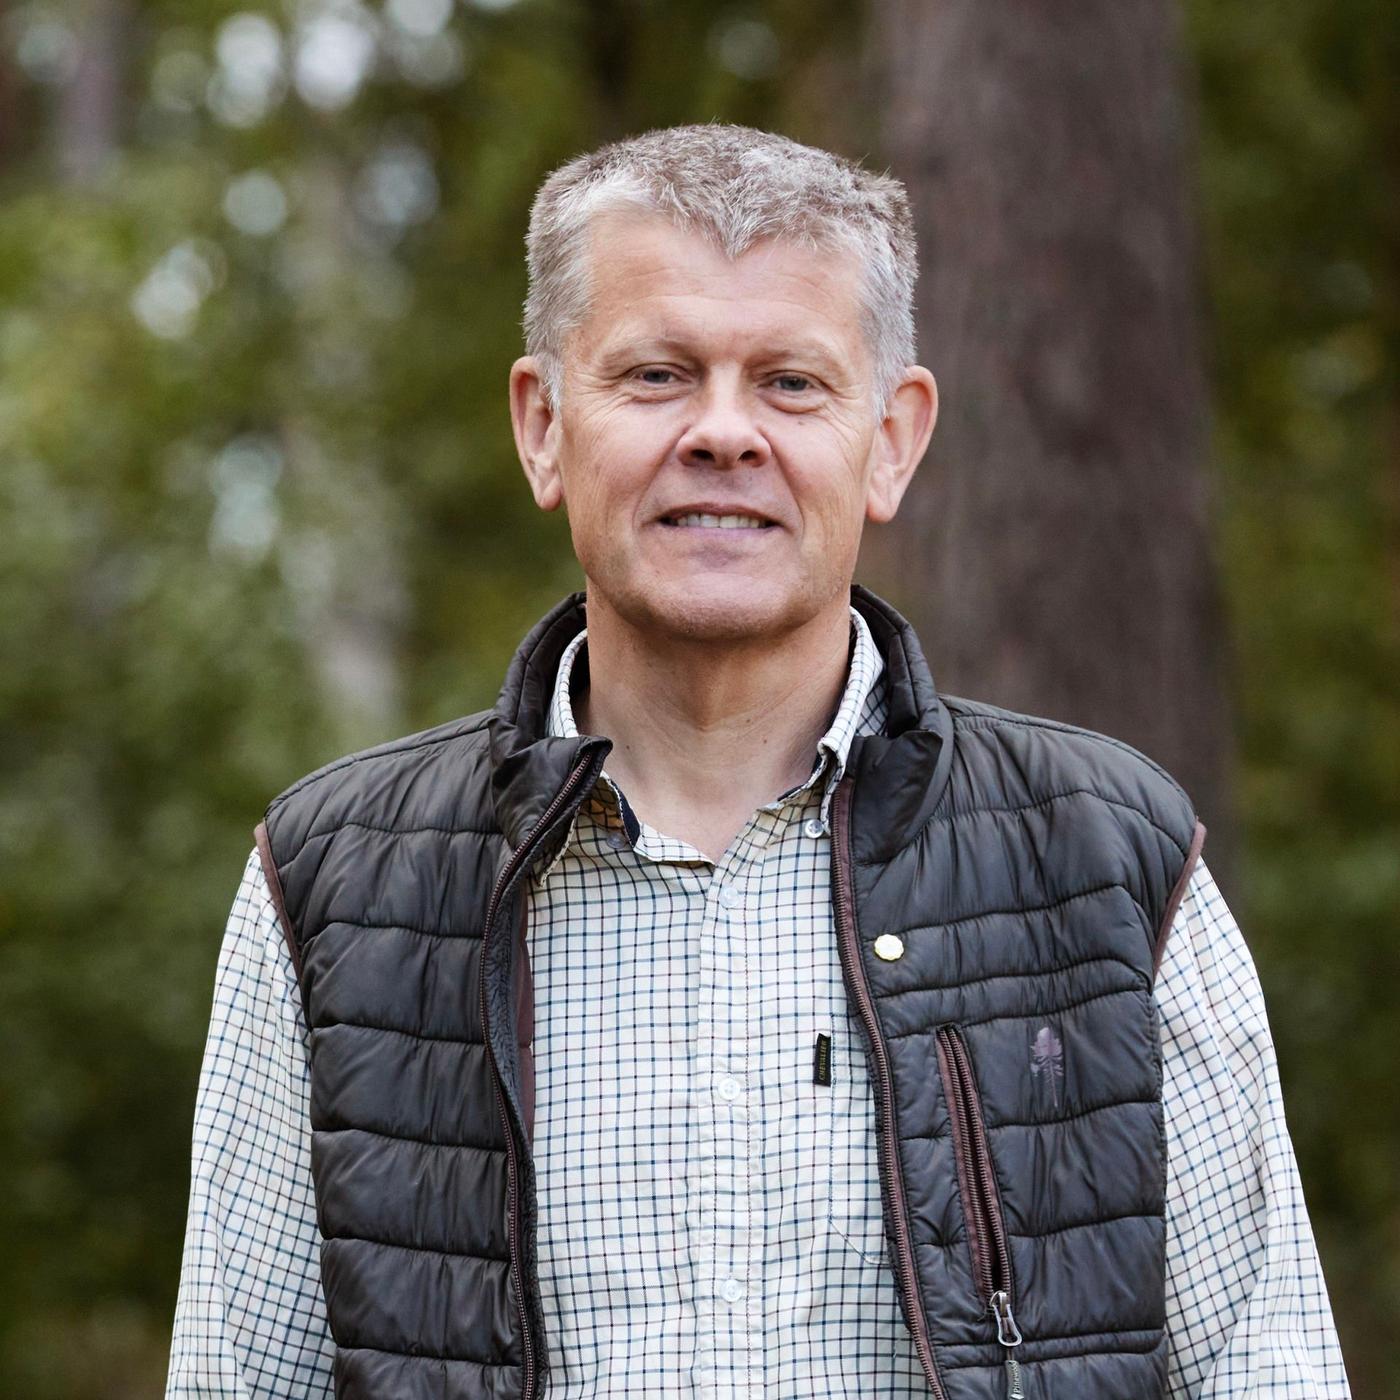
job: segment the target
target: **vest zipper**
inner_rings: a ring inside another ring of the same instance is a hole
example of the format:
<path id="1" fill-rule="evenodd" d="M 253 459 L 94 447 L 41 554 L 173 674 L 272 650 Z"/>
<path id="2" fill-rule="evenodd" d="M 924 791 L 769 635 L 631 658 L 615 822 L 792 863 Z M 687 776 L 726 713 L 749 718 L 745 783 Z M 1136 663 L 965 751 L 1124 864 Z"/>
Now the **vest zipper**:
<path id="1" fill-rule="evenodd" d="M 947 1023 L 936 1030 L 936 1042 L 942 1081 L 949 1113 L 958 1180 L 974 1277 L 981 1301 L 995 1320 L 997 1339 L 1004 1349 L 1008 1400 L 1024 1400 L 1022 1369 L 1013 1351 L 1023 1340 L 1012 1310 L 1013 1287 L 1011 1261 L 999 1191 L 987 1139 L 977 1083 L 963 1034 L 958 1027 Z"/>
<path id="2" fill-rule="evenodd" d="M 487 908 L 479 967 L 479 1013 L 496 1102 L 505 1129 L 508 1173 L 508 1247 L 510 1266 L 515 1278 L 522 1339 L 523 1373 L 521 1400 L 534 1400 L 534 1386 L 537 1364 L 525 1295 L 525 1282 L 520 1253 L 520 1175 L 514 1129 L 501 1085 L 501 1076 L 491 1045 L 488 1021 L 485 968 L 490 939 L 497 916 L 516 879 L 527 869 L 529 855 L 576 794 L 589 790 L 602 767 L 606 753 L 592 748 L 576 765 L 557 794 L 506 861 L 492 891 Z"/>
<path id="3" fill-rule="evenodd" d="M 853 891 L 850 873 L 850 812 L 853 779 L 845 775 L 838 783 L 832 806 L 832 842 L 833 904 L 839 954 L 848 987 L 854 991 L 858 1009 L 872 1048 L 877 1106 L 877 1146 L 881 1181 L 894 1227 L 895 1271 L 915 1347 L 935 1400 L 947 1400 L 938 1370 L 916 1276 L 903 1177 L 898 1160 L 894 1118 L 894 1098 L 888 1050 L 879 1025 L 857 943 Z"/>

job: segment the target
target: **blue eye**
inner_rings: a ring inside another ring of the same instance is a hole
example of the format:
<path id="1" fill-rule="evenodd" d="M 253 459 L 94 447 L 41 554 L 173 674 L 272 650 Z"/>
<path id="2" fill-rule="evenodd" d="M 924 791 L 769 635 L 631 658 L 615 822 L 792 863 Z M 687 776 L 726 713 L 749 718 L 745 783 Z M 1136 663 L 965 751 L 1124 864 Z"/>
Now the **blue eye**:
<path id="1" fill-rule="evenodd" d="M 638 375 L 647 383 L 657 383 L 662 381 L 647 379 L 646 376 L 655 375 L 663 375 L 668 376 L 672 374 L 670 370 L 658 367 L 654 367 L 641 370 Z"/>
<path id="2" fill-rule="evenodd" d="M 775 383 L 791 388 L 793 392 L 801 392 L 810 387 L 813 383 L 808 377 L 797 374 L 786 374 L 778 377 Z M 796 387 L 792 386 L 791 381 L 797 381 Z"/>

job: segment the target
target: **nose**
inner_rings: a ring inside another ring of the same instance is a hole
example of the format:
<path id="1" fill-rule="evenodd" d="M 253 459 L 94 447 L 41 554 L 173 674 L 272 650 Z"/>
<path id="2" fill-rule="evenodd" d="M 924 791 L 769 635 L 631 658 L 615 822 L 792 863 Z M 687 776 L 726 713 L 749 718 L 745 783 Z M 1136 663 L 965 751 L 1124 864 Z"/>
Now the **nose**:
<path id="1" fill-rule="evenodd" d="M 737 376 L 710 374 L 700 392 L 692 400 L 695 414 L 677 444 L 678 455 L 686 465 L 725 468 L 763 465 L 771 458 L 771 449 L 754 416 L 754 404 Z"/>

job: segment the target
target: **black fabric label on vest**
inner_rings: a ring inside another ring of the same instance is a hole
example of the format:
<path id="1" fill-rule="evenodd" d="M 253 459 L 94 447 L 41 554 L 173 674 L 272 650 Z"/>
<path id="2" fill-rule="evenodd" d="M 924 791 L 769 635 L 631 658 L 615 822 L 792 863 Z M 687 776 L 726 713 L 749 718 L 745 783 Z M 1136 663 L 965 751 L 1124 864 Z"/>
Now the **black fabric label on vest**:
<path id="1" fill-rule="evenodd" d="M 828 1035 L 817 1033 L 814 1058 L 814 1082 L 823 1085 L 829 1085 L 831 1081 L 831 1060 L 830 1053 L 831 1039 Z"/>

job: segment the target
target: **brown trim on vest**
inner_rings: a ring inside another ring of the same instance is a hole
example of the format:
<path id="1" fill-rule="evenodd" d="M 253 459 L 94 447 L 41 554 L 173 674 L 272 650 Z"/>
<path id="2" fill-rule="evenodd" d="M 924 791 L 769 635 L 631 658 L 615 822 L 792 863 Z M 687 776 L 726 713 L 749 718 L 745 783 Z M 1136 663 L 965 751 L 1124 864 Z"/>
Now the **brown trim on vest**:
<path id="1" fill-rule="evenodd" d="M 1198 819 L 1196 823 L 1182 870 L 1169 896 L 1155 942 L 1153 966 L 1153 977 L 1154 983 L 1161 963 L 1175 918 L 1200 855 L 1206 833 L 1206 826 Z"/>
<path id="2" fill-rule="evenodd" d="M 284 896 L 278 870 L 271 851 L 270 842 L 265 822 L 259 822 L 255 828 L 255 840 L 269 893 L 279 920 L 299 983 L 302 977 L 302 964 L 286 909 Z"/>
<path id="3" fill-rule="evenodd" d="M 528 1143 L 533 1143 L 535 1096 L 535 1081 L 533 1052 L 534 1014 L 533 978 L 529 960 L 527 928 L 527 899 L 523 891 L 520 899 L 521 913 L 518 924 L 512 976 L 514 982 L 522 1109 Z"/>

